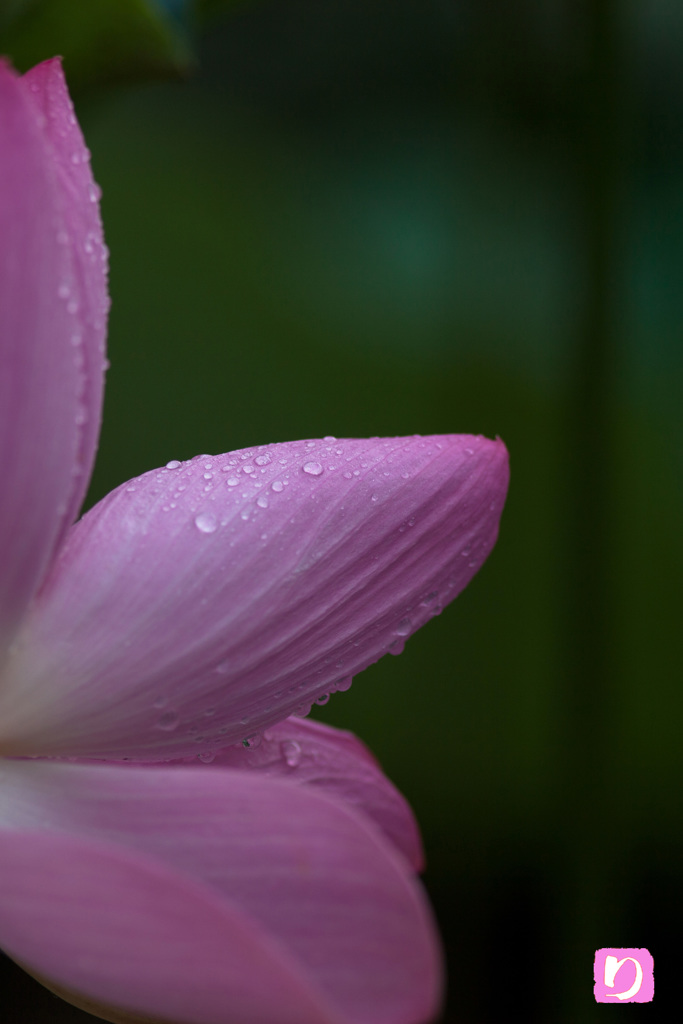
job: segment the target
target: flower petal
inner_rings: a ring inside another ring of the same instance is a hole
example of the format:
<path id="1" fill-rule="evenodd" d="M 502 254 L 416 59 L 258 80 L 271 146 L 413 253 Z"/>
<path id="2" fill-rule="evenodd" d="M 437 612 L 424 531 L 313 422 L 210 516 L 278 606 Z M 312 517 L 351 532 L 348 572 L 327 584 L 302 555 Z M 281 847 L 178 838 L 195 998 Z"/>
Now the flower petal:
<path id="1" fill-rule="evenodd" d="M 158 760 L 192 754 L 203 738 L 217 747 L 236 742 L 296 712 L 304 714 L 316 698 L 349 685 L 349 678 L 388 652 L 399 653 L 407 637 L 461 591 L 485 559 L 495 542 L 507 484 L 507 453 L 502 442 L 458 435 L 445 437 L 293 442 L 215 457 L 202 457 L 145 475 L 111 493 L 75 525 L 29 618 L 0 692 L 0 748 L 10 754 L 58 754 Z"/>
<path id="2" fill-rule="evenodd" d="M 5 832 L 39 829 L 47 840 L 57 832 L 157 859 L 184 879 L 207 886 L 215 892 L 215 905 L 229 907 L 265 934 L 271 949 L 279 949 L 330 1009 L 329 1014 L 353 1024 L 406 1024 L 431 1019 L 437 1008 L 441 990 L 440 952 L 431 914 L 409 865 L 363 816 L 317 790 L 253 773 L 206 765 L 202 770 L 156 766 L 80 764 L 28 759 L 4 762 L 0 792 L 0 850 Z M 49 976 L 113 1003 L 112 992 L 94 992 L 78 979 L 59 974 L 12 942 L 8 951 Z M 5 922 L 5 902 L 15 900 L 16 878 L 0 854 L 0 919 Z M 103 929 L 113 909 L 106 908 L 95 915 Z M 23 934 L 29 938 L 37 926 L 27 916 Z M 225 1021 L 244 1019 L 225 1006 Z M 50 873 L 49 860 L 35 874 Z M 45 899 L 41 883 L 38 900 Z"/>
<path id="3" fill-rule="evenodd" d="M 251 1024 L 338 1024 L 335 1018 L 282 950 L 268 940 L 261 929 L 201 885 L 149 858 L 95 841 L 57 833 L 0 831 L 0 944 L 13 957 L 51 981 L 118 1008 L 196 1024 L 225 1024 L 233 1020 Z"/>
<path id="4" fill-rule="evenodd" d="M 267 729 L 258 745 L 250 749 L 240 744 L 220 749 L 215 753 L 209 748 L 193 758 L 191 763 L 199 772 L 207 762 L 216 767 L 229 767 L 262 774 L 271 778 L 280 777 L 297 785 L 310 786 L 346 803 L 372 820 L 403 854 L 416 871 L 424 870 L 424 856 L 418 825 L 407 801 L 386 776 L 366 746 L 353 734 L 313 720 L 291 717 Z M 184 761 L 173 764 L 185 765 Z"/>
<path id="5" fill-rule="evenodd" d="M 58 59 L 38 66 L 22 79 L 0 61 L 0 365 L 0 469 L 4 498 L 0 508 L 0 656 L 47 571 L 63 534 L 78 512 L 88 482 L 97 441 L 102 395 L 106 302 L 106 264 L 97 199 L 86 150 L 76 122 Z"/>

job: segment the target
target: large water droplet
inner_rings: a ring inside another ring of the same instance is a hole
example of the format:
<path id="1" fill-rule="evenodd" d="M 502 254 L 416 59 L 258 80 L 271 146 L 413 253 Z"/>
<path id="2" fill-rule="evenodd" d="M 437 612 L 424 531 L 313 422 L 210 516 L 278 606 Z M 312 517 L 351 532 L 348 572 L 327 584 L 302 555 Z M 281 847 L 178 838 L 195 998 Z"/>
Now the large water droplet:
<path id="1" fill-rule="evenodd" d="M 260 495 L 257 500 L 256 504 L 262 508 L 268 508 L 268 498 L 264 495 Z"/>
<path id="2" fill-rule="evenodd" d="M 287 740 L 280 743 L 280 751 L 283 759 L 289 768 L 294 768 L 299 765 L 301 758 L 301 748 L 298 742 L 291 740 Z"/>
<path id="3" fill-rule="evenodd" d="M 330 695 L 327 693 L 325 693 L 320 695 L 316 698 L 315 703 L 322 706 L 328 703 L 330 699 Z"/>
<path id="4" fill-rule="evenodd" d="M 280 480 L 276 480 L 272 483 L 271 488 L 272 490 L 277 493 L 281 492 L 284 488 L 284 483 Z"/>
<path id="5" fill-rule="evenodd" d="M 180 721 L 178 713 L 174 709 L 169 709 L 162 714 L 157 721 L 156 726 L 160 730 L 169 732 L 176 729 Z"/>
<path id="6" fill-rule="evenodd" d="M 324 472 L 323 467 L 320 463 L 316 462 L 307 462 L 302 467 L 304 472 L 310 475 L 317 476 L 321 475 Z"/>
<path id="7" fill-rule="evenodd" d="M 167 463 L 165 468 L 170 470 L 179 468 L 181 466 L 181 462 L 178 460 L 171 460 Z"/>
<path id="8" fill-rule="evenodd" d="M 395 630 L 395 634 L 402 637 L 410 635 L 412 624 L 410 619 L 406 617 L 401 620 L 398 624 Z"/>
<path id="9" fill-rule="evenodd" d="M 335 683 L 335 687 L 336 691 L 343 692 L 348 690 L 352 686 L 353 677 L 350 675 L 340 679 Z"/>
<path id="10" fill-rule="evenodd" d="M 254 461 L 259 466 L 263 466 L 268 465 L 271 461 L 271 456 L 267 454 L 263 454 L 256 457 Z"/>
<path id="11" fill-rule="evenodd" d="M 215 516 L 210 513 L 201 513 L 194 518 L 194 523 L 198 530 L 203 533 L 208 534 L 215 532 L 217 528 L 217 522 Z"/>

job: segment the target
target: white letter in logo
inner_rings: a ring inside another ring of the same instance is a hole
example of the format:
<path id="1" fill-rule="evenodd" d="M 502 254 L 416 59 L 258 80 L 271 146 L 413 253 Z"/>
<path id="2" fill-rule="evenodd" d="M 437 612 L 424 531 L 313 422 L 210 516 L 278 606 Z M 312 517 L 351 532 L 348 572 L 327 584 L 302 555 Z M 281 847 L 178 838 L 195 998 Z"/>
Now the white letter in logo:
<path id="1" fill-rule="evenodd" d="M 637 959 L 632 957 L 625 957 L 620 960 L 613 956 L 607 955 L 605 959 L 604 970 L 605 985 L 610 988 L 614 988 L 616 974 L 622 965 L 629 960 L 635 964 L 636 971 L 634 983 L 628 990 L 620 993 L 606 993 L 606 995 L 622 1000 L 631 998 L 638 993 L 641 987 L 643 979 L 643 973 L 641 965 Z"/>

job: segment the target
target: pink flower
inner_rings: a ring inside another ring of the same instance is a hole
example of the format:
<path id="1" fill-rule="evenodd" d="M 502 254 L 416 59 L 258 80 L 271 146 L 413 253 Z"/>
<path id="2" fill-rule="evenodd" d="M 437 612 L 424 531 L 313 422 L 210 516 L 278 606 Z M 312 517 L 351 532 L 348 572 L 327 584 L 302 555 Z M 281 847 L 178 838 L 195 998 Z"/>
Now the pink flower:
<path id="1" fill-rule="evenodd" d="M 388 651 L 398 654 L 408 636 L 457 595 L 484 561 L 495 541 L 507 484 L 507 456 L 503 443 L 470 436 L 298 441 L 168 464 L 119 487 L 74 524 L 92 468 L 101 415 L 107 299 L 106 262 L 95 183 L 57 59 L 40 65 L 23 77 L 0 64 L 0 541 L 0 946 L 53 985 L 135 1013 L 199 1024 L 416 1024 L 437 1012 L 441 988 L 440 950 L 431 914 L 415 875 L 423 860 L 412 812 L 353 735 L 298 718 Z"/>

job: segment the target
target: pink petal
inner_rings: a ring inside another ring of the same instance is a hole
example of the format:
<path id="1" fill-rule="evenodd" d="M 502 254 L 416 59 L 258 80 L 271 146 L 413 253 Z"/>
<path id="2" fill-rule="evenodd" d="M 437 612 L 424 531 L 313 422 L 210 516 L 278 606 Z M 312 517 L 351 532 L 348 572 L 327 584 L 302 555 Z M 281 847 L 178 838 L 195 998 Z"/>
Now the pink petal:
<path id="1" fill-rule="evenodd" d="M 203 886 L 151 859 L 117 848 L 63 834 L 25 831 L 0 833 L 0 868 L 4 880 L 0 890 L 0 943 L 10 955 L 56 983 L 122 1009 L 195 1024 L 321 1024 L 338 1024 L 336 1019 L 287 956 L 254 924 Z"/>
<path id="2" fill-rule="evenodd" d="M 0 654 L 45 575 L 62 536 L 78 511 L 88 482 L 97 440 L 102 396 L 106 301 L 106 265 L 96 192 L 81 134 L 75 120 L 58 59 L 40 65 L 22 79 L 0 61 L 0 366 L 0 468 L 4 497 L 0 510 Z"/>
<path id="3" fill-rule="evenodd" d="M 201 736 L 216 747 L 233 743 L 308 707 L 319 696 L 348 686 L 351 677 L 389 651 L 400 653 L 406 638 L 460 592 L 488 555 L 496 539 L 508 478 L 507 453 L 502 442 L 458 435 L 445 437 L 293 442 L 215 457 L 201 456 L 183 465 L 149 473 L 114 491 L 75 525 L 35 606 L 0 693 L 0 741 L 5 752 L 160 759 L 191 755 Z"/>
<path id="4" fill-rule="evenodd" d="M 310 786 L 346 803 L 372 820 L 403 854 L 416 871 L 424 870 L 424 856 L 418 825 L 407 801 L 385 775 L 367 747 L 352 733 L 329 726 L 314 720 L 291 717 L 269 728 L 256 747 L 249 749 L 240 744 L 223 748 L 214 753 L 210 748 L 189 762 L 173 762 L 178 765 L 190 763 L 200 771 L 207 762 L 216 767 L 229 767 L 262 774 L 271 778 L 280 777 L 298 785 Z"/>
<path id="5" fill-rule="evenodd" d="M 432 1019 L 441 994 L 440 953 L 431 914 L 408 864 L 361 815 L 318 791 L 249 772 L 206 766 L 201 770 L 157 766 L 89 765 L 37 760 L 5 761 L 0 801 L 0 944 L 42 973 L 108 1002 L 117 1002 L 115 993 L 64 972 L 84 955 L 92 964 L 93 931 L 101 932 L 106 949 L 123 942 L 124 949 L 107 968 L 136 1006 L 162 1013 L 166 1008 L 137 1002 L 138 981 L 131 986 L 122 956 L 152 962 L 149 985 L 158 986 L 157 958 L 165 956 L 163 932 L 151 943 L 149 931 L 176 914 L 172 891 L 183 893 L 184 884 L 201 885 L 214 892 L 213 906 L 254 929 L 252 948 L 241 956 L 246 986 L 254 988 L 256 1000 L 272 998 L 273 1007 L 265 1020 L 280 1024 L 278 1002 L 284 998 L 264 976 L 258 937 L 262 932 L 264 953 L 291 963 L 290 975 L 335 1018 L 354 1024 L 406 1024 Z M 134 914 L 124 941 L 116 922 L 147 889 L 149 878 L 122 880 L 107 878 L 125 851 L 135 854 L 131 867 L 159 862 L 176 874 Z M 210 940 L 203 939 L 204 916 L 212 901 L 207 892 L 200 913 L 183 927 L 189 942 L 211 952 L 212 972 L 220 962 L 227 970 L 242 939 L 242 930 L 216 937 L 209 914 Z M 75 874 L 55 878 L 52 842 L 60 832 L 70 835 L 69 859 L 75 860 Z M 7 834 L 33 832 L 35 841 L 23 847 L 31 865 L 26 867 L 20 842 L 10 862 L 4 850 Z M 79 877 L 96 869 L 99 876 L 81 896 Z M 177 966 L 179 984 L 193 982 L 194 961 L 185 969 Z M 246 1019 L 229 1003 L 223 1001 L 225 1022 Z M 90 845 L 97 842 L 106 858 L 101 872 Z M 65 930 L 68 954 L 50 949 L 62 945 L 56 930 Z M 202 985 L 210 990 L 217 985 L 204 971 Z M 59 965 L 39 958 L 59 956 Z M 225 946 L 223 956 L 217 957 L 216 944 Z"/>

